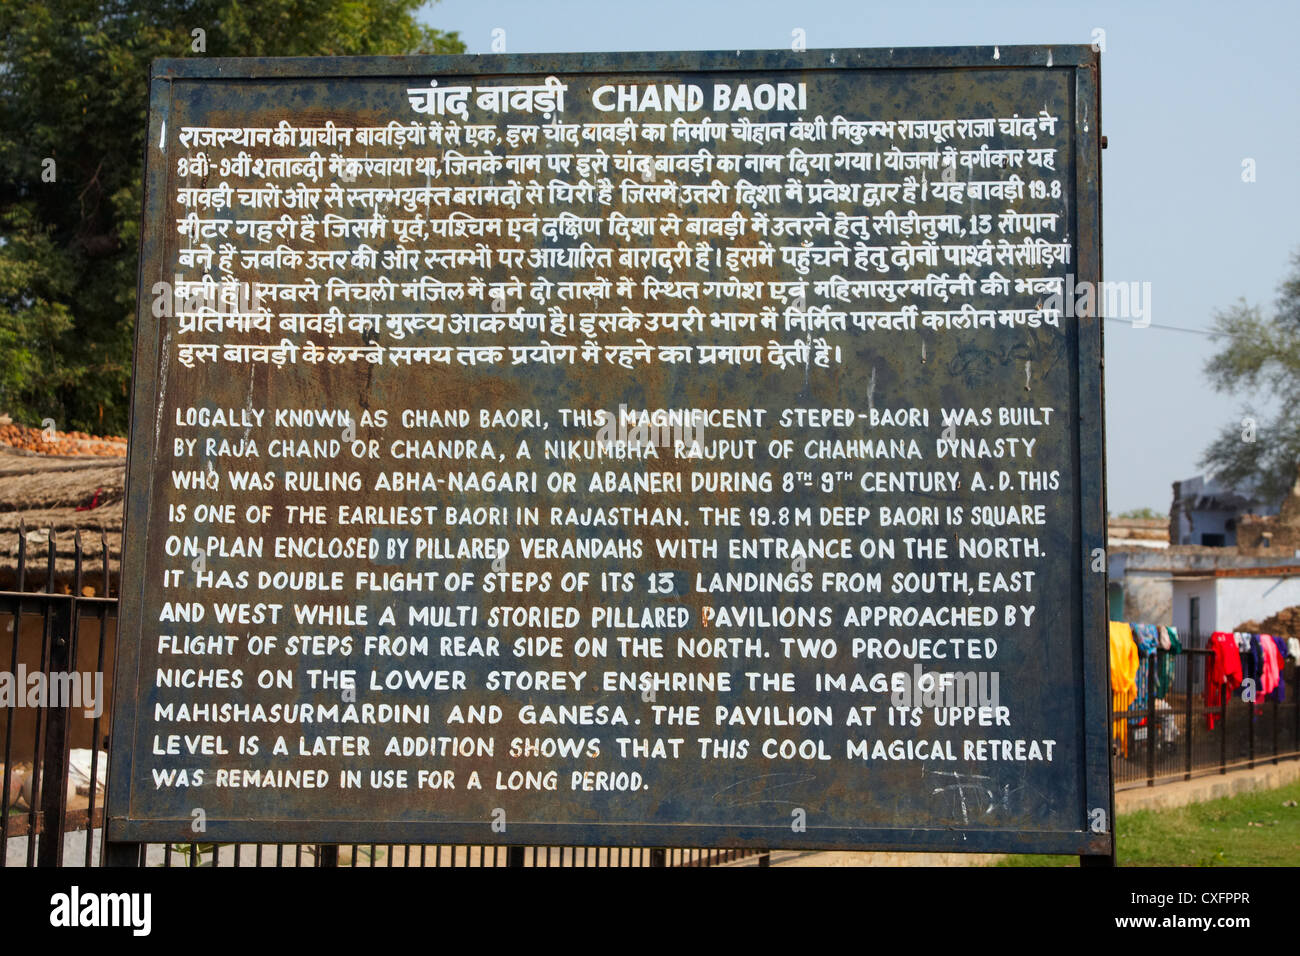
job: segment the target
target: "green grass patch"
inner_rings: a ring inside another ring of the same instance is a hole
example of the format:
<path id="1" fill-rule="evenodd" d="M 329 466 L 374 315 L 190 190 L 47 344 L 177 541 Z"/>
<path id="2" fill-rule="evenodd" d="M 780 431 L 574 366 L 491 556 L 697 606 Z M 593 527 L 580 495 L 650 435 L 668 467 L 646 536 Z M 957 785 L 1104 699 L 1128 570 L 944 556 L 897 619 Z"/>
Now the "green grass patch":
<path id="1" fill-rule="evenodd" d="M 1145 810 L 1119 815 L 1117 823 L 1118 863 L 1122 866 L 1300 866 L 1300 781 L 1287 786 L 1165 810 Z M 1079 863 L 1076 856 L 1013 855 L 998 864 L 1004 866 L 1071 866 Z"/>

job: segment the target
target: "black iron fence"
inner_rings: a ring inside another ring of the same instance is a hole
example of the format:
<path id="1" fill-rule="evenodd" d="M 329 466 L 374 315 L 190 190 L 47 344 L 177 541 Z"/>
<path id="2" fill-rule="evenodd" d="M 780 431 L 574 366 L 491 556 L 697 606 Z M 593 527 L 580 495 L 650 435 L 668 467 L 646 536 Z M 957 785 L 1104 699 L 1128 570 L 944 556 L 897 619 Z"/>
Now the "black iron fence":
<path id="1" fill-rule="evenodd" d="M 93 865 L 96 861 L 91 835 L 102 826 L 103 781 L 107 768 L 106 739 L 107 711 L 102 707 L 111 689 L 104 675 L 112 670 L 110 645 L 115 634 L 116 598 L 110 596 L 111 580 L 107 542 L 103 533 L 98 539 L 99 567 L 87 567 L 81 532 L 74 534 L 70 556 L 59 552 L 55 533 L 45 531 L 28 532 L 20 523 L 17 536 L 13 577 L 7 590 L 0 591 L 0 655 L 7 663 L 11 692 L 9 703 L 0 713 L 3 724 L 3 769 L 0 773 L 0 867 L 24 862 L 27 866 Z M 97 696 L 100 706 L 89 711 L 71 706 L 63 678 L 73 674 L 90 674 L 91 684 L 83 698 Z M 85 837 L 74 858 L 65 859 L 65 833 L 82 832 Z M 74 749 L 77 753 L 77 774 L 70 773 Z"/>
<path id="2" fill-rule="evenodd" d="M 30 531 L 20 524 L 15 540 L 0 542 L 0 654 L 15 689 L 29 687 L 31 674 L 48 689 L 59 675 L 99 675 L 98 708 L 69 705 L 68 700 L 13 699 L 0 712 L 3 758 L 0 797 L 0 866 L 99 865 L 117 606 L 108 543 L 102 533 L 87 546 L 81 533 L 72 534 L 70 546 L 52 531 Z M 323 846 L 294 844 L 220 845 L 200 843 L 142 845 L 141 865 L 183 866 L 592 867 L 700 867 L 745 862 L 769 865 L 770 854 L 759 850 L 662 847 L 651 848 L 370 845 Z"/>
<path id="3" fill-rule="evenodd" d="M 33 674 L 49 688 L 58 675 L 100 675 L 99 708 L 69 706 L 68 701 L 12 699 L 0 712 L 3 742 L 0 800 L 0 866 L 95 865 L 99 863 L 117 610 L 107 541 L 101 533 L 88 550 L 80 532 L 62 550 L 54 532 L 27 530 L 20 525 L 14 547 L 0 549 L 9 569 L 0 580 L 0 652 L 15 690 L 27 687 Z M 1215 707 L 1205 703 L 1210 651 L 1194 647 L 1169 659 L 1162 650 L 1146 674 L 1148 684 L 1142 707 L 1133 707 L 1129 698 L 1112 700 L 1116 788 L 1154 784 L 1300 757 L 1300 672 L 1289 662 L 1283 672 L 1286 700 L 1244 700 L 1241 694 L 1223 694 Z M 660 847 L 654 848 L 374 845 L 221 845 L 191 843 L 142 846 L 141 864 L 171 866 L 534 866 L 567 867 L 709 866 L 748 861 L 767 866 L 771 857 L 764 851 Z"/>
<path id="4" fill-rule="evenodd" d="M 1146 670 L 1146 693 L 1114 697 L 1112 732 L 1116 789 L 1147 786 L 1300 758 L 1300 676 L 1294 663 L 1287 662 L 1280 677 L 1284 699 L 1242 692 L 1216 694 L 1218 703 L 1209 705 L 1206 691 L 1213 654 L 1207 648 L 1193 646 L 1178 655 L 1159 650 Z M 1202 644 L 1205 640 L 1195 636 L 1188 644 Z M 1168 666 L 1167 677 L 1162 683 L 1160 673 Z"/>

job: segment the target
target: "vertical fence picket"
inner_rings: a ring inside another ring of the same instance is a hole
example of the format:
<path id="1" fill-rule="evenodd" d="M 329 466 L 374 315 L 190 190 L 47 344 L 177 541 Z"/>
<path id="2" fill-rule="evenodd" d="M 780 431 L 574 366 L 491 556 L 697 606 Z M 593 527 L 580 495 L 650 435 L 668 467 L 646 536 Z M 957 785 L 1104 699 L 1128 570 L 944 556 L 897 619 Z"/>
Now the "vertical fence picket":
<path id="1" fill-rule="evenodd" d="M 13 731 L 16 720 L 16 698 L 8 705 L 4 750 L 3 791 L 0 795 L 0 811 L 4 811 L 0 823 L 0 867 L 7 866 L 9 837 L 10 799 L 12 780 Z M 10 597 L 12 642 L 9 673 L 15 676 L 18 672 L 22 609 L 22 595 L 25 572 L 25 526 L 20 518 L 18 529 L 18 548 L 17 591 Z"/>

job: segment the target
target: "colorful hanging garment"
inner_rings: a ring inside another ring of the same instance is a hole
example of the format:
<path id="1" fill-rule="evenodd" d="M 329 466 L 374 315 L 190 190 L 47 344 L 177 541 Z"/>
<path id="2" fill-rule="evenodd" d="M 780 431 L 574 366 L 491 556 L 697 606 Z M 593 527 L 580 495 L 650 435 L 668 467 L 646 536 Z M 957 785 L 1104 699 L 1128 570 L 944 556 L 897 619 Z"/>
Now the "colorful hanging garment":
<path id="1" fill-rule="evenodd" d="M 1145 712 L 1148 708 L 1150 670 L 1155 664 L 1156 651 L 1159 645 L 1159 627 L 1148 624 L 1132 624 L 1133 637 L 1139 654 L 1139 665 L 1136 675 L 1136 687 L 1135 696 L 1130 709 L 1139 712 Z"/>
<path id="2" fill-rule="evenodd" d="M 1182 644 L 1178 636 L 1176 628 L 1167 626 L 1160 628 L 1161 634 L 1160 646 L 1166 652 L 1157 656 L 1156 686 L 1156 699 L 1165 699 L 1174 682 L 1175 670 L 1175 657 L 1183 652 Z"/>
<path id="3" fill-rule="evenodd" d="M 1257 696 L 1260 696 L 1260 688 L 1263 681 L 1263 659 L 1259 636 L 1255 634 L 1244 633 L 1242 637 L 1244 638 L 1243 669 L 1243 678 L 1248 677 L 1254 679 Z"/>
<path id="4" fill-rule="evenodd" d="M 1275 693 L 1280 681 L 1280 661 L 1277 655 L 1276 645 L 1269 635 L 1258 635 L 1255 642 L 1261 656 L 1261 662 L 1259 691 L 1261 696 L 1266 698 Z"/>
<path id="5" fill-rule="evenodd" d="M 1285 663 L 1288 656 L 1288 643 L 1286 639 L 1276 636 L 1271 636 L 1278 652 L 1278 684 L 1270 698 L 1280 703 L 1284 703 L 1286 699 Z"/>
<path id="6" fill-rule="evenodd" d="M 1112 710 L 1115 715 L 1123 714 L 1128 708 L 1133 699 L 1136 686 L 1135 679 L 1138 666 L 1138 653 L 1130 625 L 1124 622 L 1111 621 L 1109 625 L 1109 644 L 1112 691 Z M 1113 722 L 1113 737 L 1123 755 L 1127 757 L 1127 720 L 1121 717 Z"/>
<path id="7" fill-rule="evenodd" d="M 1234 634 L 1227 632 L 1216 632 L 1211 636 L 1210 645 L 1212 655 L 1207 663 L 1206 690 L 1206 707 L 1217 710 L 1222 702 L 1224 684 L 1229 695 L 1240 685 L 1243 677 L 1242 667 L 1243 655 L 1240 654 Z M 1207 713 L 1207 721 L 1209 729 L 1214 729 L 1218 719 L 1218 713 Z"/>

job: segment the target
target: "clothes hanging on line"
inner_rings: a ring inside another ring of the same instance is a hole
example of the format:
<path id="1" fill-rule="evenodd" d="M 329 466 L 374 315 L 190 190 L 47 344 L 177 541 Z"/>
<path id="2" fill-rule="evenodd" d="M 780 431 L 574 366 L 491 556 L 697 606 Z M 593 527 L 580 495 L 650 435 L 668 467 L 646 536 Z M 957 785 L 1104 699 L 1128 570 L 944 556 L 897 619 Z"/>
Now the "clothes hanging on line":
<path id="1" fill-rule="evenodd" d="M 1263 680 L 1264 663 L 1260 639 L 1258 634 L 1246 634 L 1250 663 L 1256 683 L 1257 691 Z M 1245 666 L 1243 663 L 1243 671 Z"/>
<path id="2" fill-rule="evenodd" d="M 1279 680 L 1276 688 L 1269 699 L 1275 700 L 1279 703 L 1285 703 L 1286 682 L 1283 673 L 1288 655 L 1288 645 L 1286 640 L 1273 635 L 1271 639 L 1274 644 L 1278 653 Z"/>
<path id="3" fill-rule="evenodd" d="M 1271 637 L 1267 635 L 1257 635 L 1255 643 L 1261 658 L 1259 691 L 1266 700 L 1273 695 L 1281 682 L 1280 677 L 1282 665 L 1277 653 L 1277 648 Z"/>
<path id="4" fill-rule="evenodd" d="M 1130 706 L 1130 710 L 1143 712 L 1147 711 L 1151 676 L 1150 672 L 1155 663 L 1155 656 L 1159 643 L 1158 626 L 1147 624 L 1132 624 L 1131 628 L 1139 657 L 1139 664 L 1135 679 L 1136 686 L 1134 698 Z"/>
<path id="5" fill-rule="evenodd" d="M 1244 655 L 1240 652 L 1236 635 L 1229 632 L 1216 632 L 1211 635 L 1210 644 L 1212 655 L 1207 663 L 1206 688 L 1206 704 L 1208 708 L 1219 708 L 1223 702 L 1223 693 L 1230 695 L 1242 684 Z M 1208 728 L 1213 730 L 1218 720 L 1218 713 L 1207 713 Z"/>
<path id="6" fill-rule="evenodd" d="M 1163 701 L 1167 696 L 1174 683 L 1175 671 L 1175 657 L 1184 651 L 1176 628 L 1169 626 L 1159 628 L 1161 633 L 1160 646 L 1167 652 L 1158 657 L 1156 676 L 1156 698 Z"/>
<path id="7" fill-rule="evenodd" d="M 1113 621 L 1109 623 L 1109 648 L 1113 714 L 1118 715 L 1127 711 L 1136 690 L 1136 676 L 1139 664 L 1138 651 L 1130 624 Z M 1113 721 L 1112 736 L 1123 755 L 1127 757 L 1127 719 L 1120 718 Z"/>

